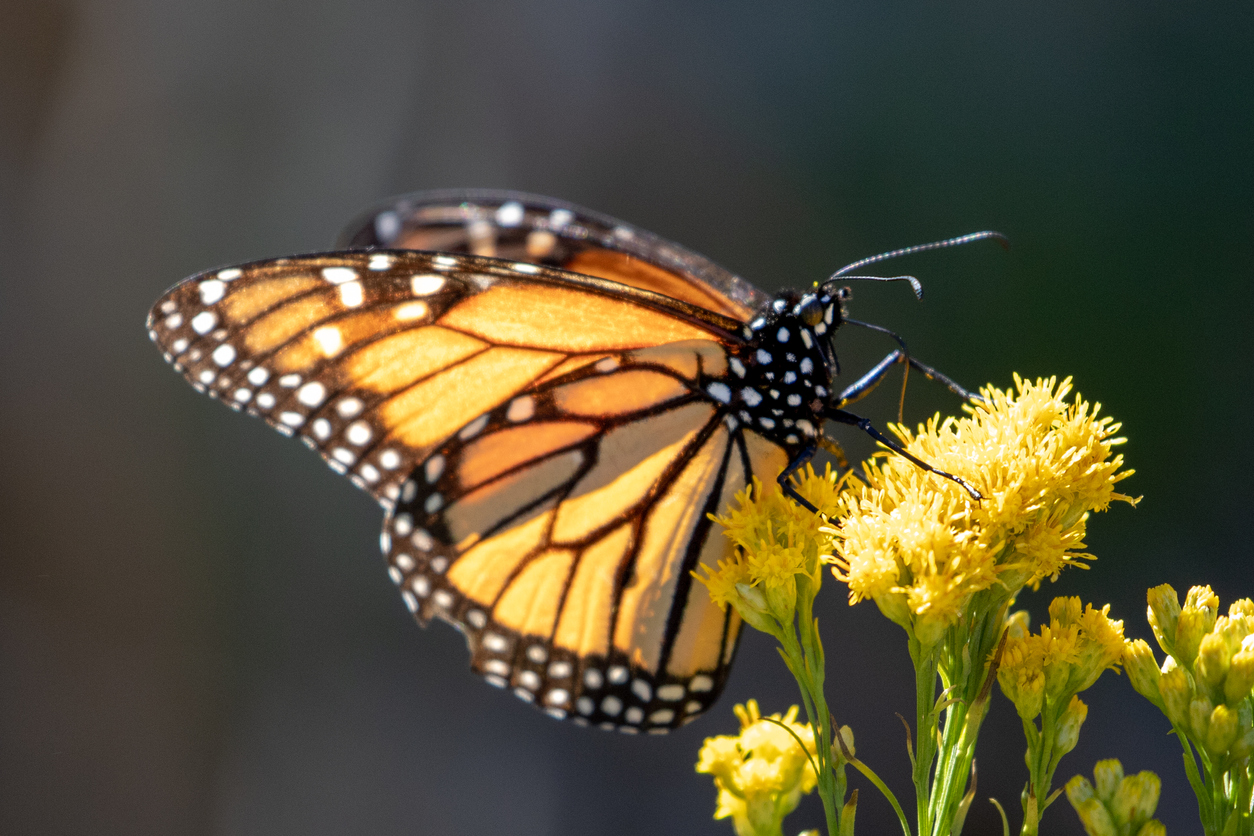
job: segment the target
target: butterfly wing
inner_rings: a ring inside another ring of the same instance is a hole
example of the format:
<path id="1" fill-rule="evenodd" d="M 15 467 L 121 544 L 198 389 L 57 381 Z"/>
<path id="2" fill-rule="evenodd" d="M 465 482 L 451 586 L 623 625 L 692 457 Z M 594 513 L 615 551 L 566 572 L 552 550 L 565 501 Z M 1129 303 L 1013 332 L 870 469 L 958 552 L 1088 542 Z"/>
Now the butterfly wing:
<path id="1" fill-rule="evenodd" d="M 591 365 L 545 381 L 476 420 L 437 449 L 403 485 L 400 501 L 384 529 L 390 572 L 411 611 L 424 621 L 434 615 L 457 625 L 467 637 L 475 671 L 553 715 L 628 732 L 665 732 L 703 712 L 721 691 L 739 636 L 739 617 L 716 607 L 691 574 L 701 564 L 712 570 L 728 554 L 729 544 L 707 515 L 723 510 L 752 475 L 774 480 L 788 459 L 783 449 L 743 426 L 727 405 L 728 365 L 725 347 L 711 340 L 694 340 L 610 355 Z"/>
<path id="2" fill-rule="evenodd" d="M 746 321 L 770 298 L 744 280 L 711 261 L 676 244 L 608 216 L 566 202 L 542 196 L 498 190 L 424 191 L 399 197 L 361 216 L 342 232 L 340 246 L 359 248 L 406 248 L 496 256 L 566 269 L 652 291 Z"/>
<path id="3" fill-rule="evenodd" d="M 168 292 L 149 313 L 149 333 L 167 359 L 197 389 L 264 420 L 286 435 L 295 435 L 387 506 L 396 500 L 401 480 L 439 444 L 470 422 L 542 379 L 595 362 L 610 353 L 688 339 L 734 341 L 739 322 L 668 298 L 531 264 L 472 257 L 404 251 L 336 253 L 265 261 L 193 276 Z"/>
<path id="4" fill-rule="evenodd" d="M 193 386 L 303 441 L 391 510 L 383 538 L 392 576 L 420 621 L 439 616 L 466 633 L 476 671 L 554 714 L 627 731 L 665 731 L 703 712 L 721 689 L 739 636 L 739 621 L 716 608 L 690 573 L 727 555 L 728 544 L 707 519 L 754 475 L 773 480 L 787 459 L 787 450 L 740 425 L 730 408 L 729 354 L 741 347 L 740 320 L 655 293 L 528 262 L 404 250 L 342 252 L 261 262 L 193 276 L 159 299 L 149 318 L 150 336 Z"/>

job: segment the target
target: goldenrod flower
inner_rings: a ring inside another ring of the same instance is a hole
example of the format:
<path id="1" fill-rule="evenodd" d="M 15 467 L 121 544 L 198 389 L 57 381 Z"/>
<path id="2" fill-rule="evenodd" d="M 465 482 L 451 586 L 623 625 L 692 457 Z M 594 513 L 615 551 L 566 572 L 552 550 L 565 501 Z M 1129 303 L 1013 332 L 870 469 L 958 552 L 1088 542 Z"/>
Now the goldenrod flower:
<path id="1" fill-rule="evenodd" d="M 783 818 L 795 809 L 802 795 L 814 790 L 816 778 L 811 759 L 816 754 L 813 732 L 807 724 L 796 722 L 798 707 L 793 705 L 784 716 L 773 714 L 770 719 L 762 719 L 757 702 L 751 699 L 744 705 L 737 705 L 734 709 L 741 723 L 739 736 L 722 736 L 707 738 L 700 752 L 696 771 L 713 775 L 719 794 L 715 819 L 731 817 L 738 836 L 766 836 L 780 833 Z"/>
<path id="2" fill-rule="evenodd" d="M 1088 836 L 1165 836 L 1165 827 L 1153 817 L 1159 799 L 1161 783 L 1156 773 L 1144 771 L 1132 776 L 1125 776 L 1120 762 L 1116 758 L 1098 762 L 1094 770 L 1096 787 L 1081 775 L 1074 776 L 1066 785 L 1067 798 L 1079 815 Z"/>
<path id="3" fill-rule="evenodd" d="M 917 632 L 922 643 L 957 620 L 973 596 L 997 583 L 1011 596 L 1025 585 L 1035 588 L 1045 578 L 1055 579 L 1062 568 L 1093 558 L 1082 551 L 1088 513 L 1106 509 L 1112 500 L 1136 501 L 1114 491 L 1115 484 L 1133 473 L 1111 449 L 1124 441 L 1116 436 L 1120 425 L 1078 396 L 1068 402 L 1071 379 L 1026 381 L 1016 375 L 1013 392 L 989 386 L 981 390 L 986 403 L 964 407 L 969 414 L 961 419 L 934 417 L 914 432 L 899 426 L 892 427 L 908 451 L 939 469 L 961 476 L 979 490 L 985 499 L 975 503 L 958 484 L 922 470 L 900 456 L 886 454 L 867 466 L 867 484 L 854 483 L 840 496 L 841 524 L 831 529 L 836 576 L 849 584 L 851 601 L 873 598 L 890 618 Z"/>
<path id="4" fill-rule="evenodd" d="M 1175 589 L 1165 584 L 1148 590 L 1148 619 L 1161 648 L 1169 654 L 1157 677 L 1151 670 L 1154 656 L 1145 641 L 1127 642 L 1124 653 L 1125 659 L 1136 659 L 1136 675 L 1131 678 L 1135 688 L 1157 706 L 1200 747 L 1205 748 L 1218 762 L 1246 757 L 1254 748 L 1254 626 L 1254 601 L 1242 598 L 1231 605 L 1227 615 L 1219 615 L 1220 601 L 1209 586 L 1191 587 L 1181 608 Z"/>
<path id="5" fill-rule="evenodd" d="M 1249 787 L 1254 783 L 1254 627 L 1254 600 L 1242 599 L 1230 605 L 1227 615 L 1220 615 L 1220 601 L 1209 586 L 1192 586 L 1182 607 L 1175 589 L 1166 584 L 1148 589 L 1148 619 L 1160 647 L 1168 654 L 1160 669 L 1156 668 L 1153 652 L 1146 642 L 1138 640 L 1125 643 L 1124 662 L 1134 688 L 1160 709 L 1171 722 L 1184 747 L 1185 761 L 1198 801 L 1204 832 L 1209 836 L 1244 831 L 1254 811 Z"/>
<path id="6" fill-rule="evenodd" d="M 754 628 L 770 632 L 776 631 L 755 620 L 770 615 L 782 623 L 789 622 L 795 609 L 798 576 L 802 576 L 816 588 L 820 585 L 821 549 L 819 528 L 823 520 L 787 497 L 774 484 L 765 490 L 757 479 L 736 496 L 736 505 L 723 517 L 713 517 L 736 547 L 732 557 L 720 561 L 716 570 L 693 575 L 707 587 L 714 602 L 724 608 L 731 603 Z M 821 477 L 808 465 L 801 474 L 797 490 L 823 514 L 834 513 L 837 503 L 838 483 L 829 467 Z"/>
<path id="7" fill-rule="evenodd" d="M 1104 670 L 1117 667 L 1124 651 L 1123 624 L 1108 617 L 1109 604 L 1099 610 L 1090 605 L 1082 611 L 1079 597 L 1058 597 L 1049 606 L 1050 623 L 1043 626 L 1039 635 L 1025 634 L 1022 627 L 1023 618 L 1018 613 L 1011 623 L 998 672 L 999 685 L 1026 722 L 1040 714 L 1044 700 L 1057 707 L 1093 684 Z"/>

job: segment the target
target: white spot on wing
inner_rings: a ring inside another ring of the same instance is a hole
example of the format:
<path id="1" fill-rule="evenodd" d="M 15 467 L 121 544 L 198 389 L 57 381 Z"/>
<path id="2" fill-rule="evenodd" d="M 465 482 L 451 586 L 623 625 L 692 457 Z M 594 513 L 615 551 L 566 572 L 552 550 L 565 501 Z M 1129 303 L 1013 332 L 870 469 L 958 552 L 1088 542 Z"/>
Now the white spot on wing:
<path id="1" fill-rule="evenodd" d="M 192 328 L 196 333 L 204 335 L 213 329 L 217 323 L 217 315 L 210 311 L 202 311 L 192 318 L 191 323 Z"/>
<path id="2" fill-rule="evenodd" d="M 225 282 L 228 282 L 238 278 L 242 275 L 242 271 L 238 268 L 228 268 L 222 270 L 217 273 L 217 278 Z"/>
<path id="3" fill-rule="evenodd" d="M 337 326 L 330 325 L 320 327 L 313 331 L 313 337 L 325 357 L 332 357 L 338 354 L 343 346 L 343 340 L 342 333 Z"/>
<path id="4" fill-rule="evenodd" d="M 708 384 L 707 389 L 708 394 L 716 400 L 722 403 L 729 403 L 731 399 L 731 389 L 724 383 L 716 381 Z"/>
<path id="5" fill-rule="evenodd" d="M 306 384 L 299 389 L 297 393 L 297 400 L 303 404 L 310 407 L 316 407 L 322 403 L 326 396 L 326 390 L 324 385 L 317 381 L 313 381 Z"/>
<path id="6" fill-rule="evenodd" d="M 458 433 L 458 437 L 463 440 L 467 440 L 475 436 L 485 428 L 488 422 L 488 415 L 485 414 L 476 419 L 466 426 Z"/>
<path id="7" fill-rule="evenodd" d="M 348 442 L 356 446 L 362 446 L 368 443 L 372 436 L 372 431 L 370 425 L 363 420 L 359 420 L 348 426 L 345 432 L 345 437 Z"/>
<path id="8" fill-rule="evenodd" d="M 425 318 L 429 310 L 427 304 L 421 301 L 414 301 L 401 305 L 394 309 L 393 314 L 398 321 L 406 322 Z"/>
<path id="9" fill-rule="evenodd" d="M 511 402 L 507 410 L 507 419 L 513 422 L 520 422 L 528 420 L 534 415 L 535 409 L 535 402 L 533 397 L 529 396 L 523 396 L 515 399 Z"/>
<path id="10" fill-rule="evenodd" d="M 707 675 L 699 674 L 689 680 L 688 687 L 690 691 L 697 693 L 709 692 L 713 688 L 714 684 L 712 678 Z"/>
<path id="11" fill-rule="evenodd" d="M 444 277 L 433 274 L 419 274 L 411 277 L 411 289 L 414 294 L 422 296 L 434 294 L 442 288 L 446 281 Z M 438 264 L 442 264 L 441 257 L 436 257 L 434 261 Z M 451 263 L 456 264 L 455 259 Z"/>
<path id="12" fill-rule="evenodd" d="M 209 279 L 200 282 L 198 287 L 202 304 L 207 306 L 215 304 L 224 297 L 226 289 L 226 284 L 222 281 L 218 279 Z"/>
<path id="13" fill-rule="evenodd" d="M 357 281 L 352 281 L 340 285 L 340 294 L 342 303 L 348 307 L 356 307 L 361 305 L 364 300 L 364 292 L 362 284 Z"/>
<path id="14" fill-rule="evenodd" d="M 515 227 L 519 225 L 523 222 L 525 215 L 524 208 L 520 202 L 516 201 L 510 201 L 501 205 L 497 210 L 495 214 L 496 222 L 503 227 Z"/>
<path id="15" fill-rule="evenodd" d="M 225 367 L 230 365 L 236 358 L 236 350 L 232 345 L 225 343 L 218 346 L 211 355 L 214 362 L 220 367 Z"/>
<path id="16" fill-rule="evenodd" d="M 347 267 L 326 267 L 321 271 L 325 280 L 333 284 L 341 284 L 354 281 L 359 277 L 356 271 Z"/>

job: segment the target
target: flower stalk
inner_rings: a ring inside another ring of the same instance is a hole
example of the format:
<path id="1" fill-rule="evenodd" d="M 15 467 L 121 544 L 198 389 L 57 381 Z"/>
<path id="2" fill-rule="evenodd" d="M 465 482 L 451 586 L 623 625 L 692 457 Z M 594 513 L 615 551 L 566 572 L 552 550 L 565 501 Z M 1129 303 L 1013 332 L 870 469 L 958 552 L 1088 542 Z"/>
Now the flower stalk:
<path id="1" fill-rule="evenodd" d="M 708 587 L 712 600 L 723 607 L 732 606 L 749 625 L 776 638 L 782 660 L 799 684 L 804 708 L 815 742 L 816 782 L 830 836 L 841 833 L 842 820 L 848 818 L 847 830 L 851 831 L 854 810 L 844 802 L 847 789 L 844 761 L 833 755 L 834 723 L 824 694 L 825 656 L 812 605 L 822 585 L 822 559 L 817 531 L 819 519 L 783 495 L 775 486 L 766 491 L 757 480 L 737 497 L 737 506 L 726 517 L 716 518 L 736 547 L 733 557 L 721 562 L 715 571 L 695 576 Z M 821 477 L 807 466 L 797 486 L 800 493 L 825 515 L 834 512 L 839 482 L 829 468 Z"/>
<path id="2" fill-rule="evenodd" d="M 1112 448 L 1121 443 L 1118 424 L 1078 397 L 1069 400 L 1070 380 L 1026 381 L 1016 376 L 1014 390 L 981 389 L 983 402 L 967 406 L 963 418 L 934 418 L 916 430 L 892 427 L 909 453 L 974 485 L 985 498 L 976 504 L 958 485 L 921 470 L 900 456 L 881 454 L 865 465 L 866 480 L 840 493 L 839 525 L 828 526 L 834 575 L 848 584 L 851 603 L 870 598 L 888 618 L 905 629 L 916 676 L 916 748 L 913 772 L 918 836 L 957 836 L 965 819 L 975 744 L 986 713 L 1009 607 L 1023 587 L 1034 589 L 1069 566 L 1082 566 L 1093 557 L 1083 551 L 1088 514 L 1106 509 L 1112 500 L 1135 501 L 1114 491 L 1114 484 L 1132 474 Z"/>

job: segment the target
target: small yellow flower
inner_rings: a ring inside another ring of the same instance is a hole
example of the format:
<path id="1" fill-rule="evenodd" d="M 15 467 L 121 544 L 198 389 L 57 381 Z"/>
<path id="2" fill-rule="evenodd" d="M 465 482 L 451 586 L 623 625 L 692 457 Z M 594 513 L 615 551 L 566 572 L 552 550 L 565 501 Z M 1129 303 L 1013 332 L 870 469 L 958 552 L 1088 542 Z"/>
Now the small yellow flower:
<path id="1" fill-rule="evenodd" d="M 1021 615 L 1017 613 L 1011 622 L 998 671 L 999 683 L 1024 720 L 1031 720 L 1041 712 L 1044 702 L 1059 709 L 1076 694 L 1090 687 L 1105 670 L 1117 667 L 1124 652 L 1123 624 L 1108 617 L 1109 604 L 1099 610 L 1090 604 L 1082 611 L 1079 597 L 1058 597 L 1049 606 L 1050 624 L 1043 625 L 1039 635 L 1025 634 Z"/>
<path id="2" fill-rule="evenodd" d="M 796 722 L 798 706 L 792 706 L 783 716 L 776 714 L 764 720 L 754 699 L 734 709 L 742 725 L 739 736 L 720 736 L 707 738 L 700 752 L 696 770 L 713 776 L 719 793 L 715 819 L 731 817 L 738 836 L 779 833 L 783 818 L 795 809 L 801 797 L 814 789 L 817 781 L 811 759 L 815 754 L 814 736 L 809 725 Z"/>
<path id="3" fill-rule="evenodd" d="M 1081 775 L 1074 776 L 1066 785 L 1067 798 L 1079 815 L 1088 836 L 1118 836 L 1123 833 L 1132 836 L 1165 836 L 1165 829 L 1159 821 L 1151 818 L 1156 810 L 1162 784 L 1155 773 L 1146 770 L 1131 776 L 1125 776 L 1120 762 L 1116 758 L 1098 762 L 1094 770 L 1096 787 Z"/>
<path id="4" fill-rule="evenodd" d="M 1113 490 L 1115 484 L 1133 473 L 1111 449 L 1124 440 L 1115 437 L 1120 425 L 1078 396 L 1069 402 L 1070 379 L 1026 381 L 1015 376 L 1015 391 L 982 388 L 985 403 L 966 407 L 968 415 L 960 419 L 934 417 L 916 431 L 893 426 L 908 451 L 937 468 L 962 477 L 978 489 L 985 499 L 975 503 L 960 486 L 919 468 L 900 456 L 885 454 L 867 465 L 867 483 L 850 481 L 839 497 L 840 524 L 823 530 L 830 535 L 835 575 L 849 585 L 851 602 L 870 598 L 925 645 L 959 619 L 974 595 L 997 584 L 1009 598 L 1025 585 L 1034 588 L 1045 578 L 1055 579 L 1062 568 L 1093 558 L 1082 551 L 1088 513 L 1106 509 L 1112 500 L 1136 501 Z"/>
<path id="5" fill-rule="evenodd" d="M 716 570 L 700 567 L 706 573 L 693 575 L 708 588 L 712 600 L 724 609 L 730 604 L 755 628 L 770 632 L 769 617 L 783 624 L 791 621 L 796 601 L 798 575 L 811 583 L 816 591 L 821 582 L 821 518 L 788 498 L 774 484 L 765 490 L 757 479 L 736 496 L 736 505 L 723 517 L 713 517 L 736 547 L 732 556 L 719 562 Z M 807 466 L 797 484 L 797 491 L 824 514 L 835 513 L 839 484 L 830 467 L 820 476 Z"/>
<path id="6" fill-rule="evenodd" d="M 1143 640 L 1125 644 L 1124 658 L 1134 687 L 1154 704 L 1199 747 L 1206 750 L 1216 764 L 1232 763 L 1247 757 L 1254 748 L 1254 601 L 1245 598 L 1232 603 L 1226 615 L 1220 615 L 1220 601 L 1209 586 L 1191 587 L 1181 607 L 1175 589 L 1165 584 L 1148 590 L 1148 619 L 1159 644 L 1168 655 L 1159 672 L 1154 671 L 1154 653 Z"/>

